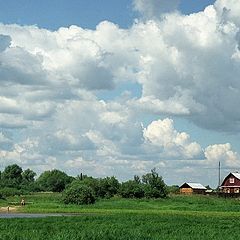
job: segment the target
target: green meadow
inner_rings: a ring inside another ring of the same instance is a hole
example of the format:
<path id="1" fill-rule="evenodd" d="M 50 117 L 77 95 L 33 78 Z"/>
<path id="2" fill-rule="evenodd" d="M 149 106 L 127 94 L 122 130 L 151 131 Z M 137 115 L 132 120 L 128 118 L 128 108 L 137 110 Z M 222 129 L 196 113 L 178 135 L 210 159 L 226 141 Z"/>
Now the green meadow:
<path id="1" fill-rule="evenodd" d="M 82 206 L 70 205 L 65 205 L 61 203 L 61 194 L 47 194 L 37 194 L 25 196 L 27 206 L 17 208 L 17 212 L 36 213 L 77 213 L 80 215 L 65 217 L 53 217 L 22 219 L 0 219 L 0 239 L 30 239 L 47 239 L 52 240 L 69 239 L 129 239 L 133 240 L 138 239 L 226 239 L 237 239 L 240 233 L 240 201 L 235 199 L 228 199 L 206 196 L 171 196 L 167 199 L 153 200 L 143 199 L 143 200 L 115 198 L 107 200 L 99 200 L 93 205 Z M 0 200 L 0 206 L 5 207 L 8 203 L 19 202 L 19 197 L 12 197 L 5 200 Z"/>

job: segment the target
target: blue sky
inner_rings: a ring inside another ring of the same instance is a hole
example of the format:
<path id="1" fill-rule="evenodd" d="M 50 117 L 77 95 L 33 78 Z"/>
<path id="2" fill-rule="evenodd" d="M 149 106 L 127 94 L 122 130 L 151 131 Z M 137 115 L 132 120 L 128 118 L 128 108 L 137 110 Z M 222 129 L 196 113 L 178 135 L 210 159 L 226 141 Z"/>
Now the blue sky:
<path id="1" fill-rule="evenodd" d="M 237 77 L 240 72 L 239 34 L 240 22 L 238 15 L 239 4 L 232 0 L 181 0 L 120 0 L 89 1 L 75 0 L 66 0 L 36 1 L 31 0 L 6 1 L 0 0 L 0 150 L 1 168 L 12 163 L 18 163 L 24 168 L 30 167 L 39 172 L 54 168 L 59 168 L 75 176 L 81 171 L 94 176 L 114 175 L 123 180 L 137 174 L 141 175 L 155 166 L 169 184 L 180 184 L 184 181 L 201 181 L 205 184 L 216 184 L 217 171 L 212 174 L 208 169 L 216 169 L 219 160 L 223 163 L 223 174 L 232 169 L 238 170 L 240 162 L 239 124 L 240 112 L 234 106 L 239 100 L 240 85 Z"/>
<path id="2" fill-rule="evenodd" d="M 53 0 L 49 1 L 45 0 L 40 1 L 28 0 L 10 0 L 8 1 L 0 0 L 0 7 L 1 11 L 0 16 L 1 22 L 6 23 L 16 23 L 22 25 L 37 25 L 40 27 L 51 29 L 56 29 L 63 26 L 78 25 L 84 28 L 89 28 L 94 29 L 99 22 L 106 20 L 113 22 L 124 28 L 126 28 L 132 25 L 133 21 L 137 16 L 136 12 L 132 11 L 132 0 L 88 0 L 90 1 L 82 0 Z M 212 0 L 183 0 L 180 5 L 180 10 L 184 13 L 188 14 L 199 11 L 203 9 L 210 4 L 215 2 Z"/>

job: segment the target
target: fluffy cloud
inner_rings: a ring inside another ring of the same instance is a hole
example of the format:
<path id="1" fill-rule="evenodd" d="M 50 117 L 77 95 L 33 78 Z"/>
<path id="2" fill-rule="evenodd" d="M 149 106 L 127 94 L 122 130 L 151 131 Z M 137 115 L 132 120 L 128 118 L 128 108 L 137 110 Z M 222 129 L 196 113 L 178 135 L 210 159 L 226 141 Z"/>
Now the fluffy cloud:
<path id="1" fill-rule="evenodd" d="M 129 29 L 124 30 L 109 22 L 101 22 L 95 30 L 85 30 L 79 27 L 61 28 L 54 32 L 34 27 L 22 27 L 15 25 L 0 25 L 0 33 L 12 40 L 10 45 L 5 45 L 5 51 L 0 54 L 0 59 L 2 63 L 0 71 L 0 79 L 4 85 L 23 85 L 24 96 L 42 91 L 59 99 L 78 97 L 75 90 L 79 88 L 93 91 L 93 90 L 118 88 L 125 81 L 137 82 L 142 88 L 142 97 L 128 102 L 139 110 L 156 114 L 167 113 L 174 115 L 183 115 L 195 123 L 203 127 L 217 130 L 232 131 L 239 128 L 238 119 L 240 113 L 237 108 L 234 112 L 231 107 L 234 103 L 239 101 L 239 82 L 237 77 L 239 73 L 239 24 L 236 18 L 235 10 L 240 4 L 235 1 L 217 1 L 214 6 L 207 7 L 204 11 L 186 16 L 177 13 L 167 14 L 163 20 L 151 20 L 135 24 Z"/>
<path id="2" fill-rule="evenodd" d="M 201 155 L 202 151 L 201 147 L 198 143 L 190 141 L 190 136 L 184 132 L 178 132 L 174 129 L 173 120 L 169 119 L 165 119 L 163 120 L 153 121 L 148 127 L 144 129 L 143 135 L 147 142 L 155 146 L 159 149 L 163 148 L 162 158 L 164 156 L 173 158 L 188 159 L 196 159 Z"/>
<path id="3" fill-rule="evenodd" d="M 237 152 L 234 152 L 231 148 L 231 144 L 227 143 L 225 144 L 217 144 L 208 146 L 205 150 L 205 155 L 208 162 L 208 163 L 217 165 L 215 164 L 219 161 L 220 161 L 224 167 L 229 167 L 231 168 L 238 167 L 240 163 L 240 158 Z"/>
<path id="4" fill-rule="evenodd" d="M 166 0 L 135 0 L 133 1 L 134 9 L 139 12 L 143 15 L 143 17 L 150 19 L 155 18 L 155 17 L 158 18 L 164 13 L 170 12 L 177 9 L 178 6 L 180 2 L 180 0 L 170 0 L 172 1 Z"/>
<path id="5" fill-rule="evenodd" d="M 240 61 L 240 25 L 239 14 L 240 2 L 236 0 L 217 0 L 215 4 L 198 13 L 187 15 L 174 11 L 177 7 L 178 1 L 159 1 L 134 0 L 134 8 L 145 16 L 127 29 L 121 29 L 117 25 L 107 21 L 99 23 L 94 31 L 73 26 L 52 31 L 34 26 L 0 25 L 0 129 L 0 153 L 6 164 L 16 161 L 24 165 L 30 165 L 39 170 L 53 167 L 66 168 L 70 166 L 69 172 L 77 174 L 75 166 L 84 168 L 94 175 L 102 165 L 101 175 L 112 174 L 127 176 L 147 171 L 154 166 L 165 169 L 176 168 L 173 172 L 182 171 L 190 172 L 199 167 L 212 167 L 220 160 L 228 167 L 238 165 L 239 157 L 229 144 L 212 145 L 203 150 L 199 143 L 191 140 L 190 134 L 175 129 L 172 117 L 183 118 L 207 129 L 236 133 L 239 129 L 240 109 L 234 106 L 240 101 L 239 89 Z M 136 95 L 136 85 L 140 90 Z"/>

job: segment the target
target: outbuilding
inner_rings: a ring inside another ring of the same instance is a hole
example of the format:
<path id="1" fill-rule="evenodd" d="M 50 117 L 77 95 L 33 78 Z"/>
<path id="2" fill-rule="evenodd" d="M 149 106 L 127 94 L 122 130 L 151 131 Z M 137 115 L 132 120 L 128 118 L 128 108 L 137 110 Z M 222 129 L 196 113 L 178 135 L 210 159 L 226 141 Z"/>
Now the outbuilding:
<path id="1" fill-rule="evenodd" d="M 229 173 L 225 178 L 222 183 L 220 187 L 220 192 L 227 194 L 239 194 L 240 192 L 240 173 L 236 172 L 232 172 L 234 173 Z"/>
<path id="2" fill-rule="evenodd" d="M 180 193 L 183 194 L 191 195 L 192 194 L 205 194 L 205 191 L 208 189 L 201 184 L 199 183 L 184 183 L 184 184 L 180 186 Z"/>

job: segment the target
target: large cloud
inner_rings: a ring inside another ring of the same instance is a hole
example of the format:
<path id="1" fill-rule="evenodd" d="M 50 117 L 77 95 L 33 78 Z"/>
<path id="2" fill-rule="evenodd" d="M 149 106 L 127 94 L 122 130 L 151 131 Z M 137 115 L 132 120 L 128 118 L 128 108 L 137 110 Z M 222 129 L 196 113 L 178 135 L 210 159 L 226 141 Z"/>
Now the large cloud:
<path id="1" fill-rule="evenodd" d="M 109 22 L 101 22 L 95 30 L 86 30 L 76 26 L 61 28 L 54 32 L 32 26 L 0 25 L 1 41 L 5 49 L 0 55 L 1 66 L 0 71 L 0 80 L 3 86 L 2 94 L 13 95 L 17 93 L 9 92 L 9 86 L 20 86 L 24 92 L 22 99 L 35 92 L 37 97 L 40 91 L 45 92 L 45 100 L 51 96 L 59 99 L 78 98 L 77 89 L 81 88 L 91 91 L 102 89 L 107 90 L 118 87 L 125 82 L 136 82 L 142 87 L 142 98 L 129 100 L 130 107 L 134 107 L 139 111 L 145 111 L 157 114 L 165 113 L 184 116 L 199 125 L 206 128 L 224 131 L 233 131 L 240 128 L 239 122 L 240 110 L 232 111 L 232 106 L 240 100 L 238 77 L 240 73 L 239 30 L 240 25 L 236 11 L 240 6 L 238 1 L 227 1 L 219 0 L 212 6 L 207 7 L 204 11 L 186 16 L 179 13 L 170 13 L 161 20 L 151 20 L 134 24 L 130 29 L 124 30 Z M 152 5 L 151 1 L 145 4 Z"/>
<path id="2" fill-rule="evenodd" d="M 175 129 L 172 116 L 182 117 L 202 127 L 219 131 L 230 131 L 234 133 L 239 130 L 240 109 L 234 107 L 240 100 L 240 83 L 238 77 L 240 73 L 240 23 L 238 13 L 240 2 L 233 0 L 219 0 L 212 6 L 207 7 L 204 11 L 186 16 L 175 11 L 178 1 L 172 1 L 173 5 L 169 8 L 169 1 L 149 1 L 137 0 L 133 2 L 137 10 L 145 14 L 145 18 L 135 22 L 129 29 L 122 29 L 115 24 L 105 21 L 97 25 L 95 30 L 84 29 L 76 25 L 52 31 L 34 26 L 0 25 L 0 126 L 2 134 L 0 134 L 1 154 L 6 164 L 16 161 L 25 165 L 33 165 L 37 170 L 55 167 L 66 168 L 68 163 L 72 167 L 81 165 L 92 174 L 98 173 L 96 169 L 102 166 L 101 174 L 113 174 L 126 176 L 146 171 L 155 166 L 165 168 L 179 168 L 174 173 L 181 170 L 189 173 L 199 166 L 212 166 L 220 160 L 226 161 L 225 166 L 237 166 L 239 159 L 238 155 L 228 144 L 212 145 L 203 150 L 199 143 L 192 140 L 189 133 Z M 69 172 L 76 174 L 81 170 L 69 168 Z M 136 94 L 136 85 L 141 91 Z M 157 120 L 149 123 L 153 117 Z M 156 17 L 164 13 L 164 17 Z"/>
<path id="3" fill-rule="evenodd" d="M 163 158 L 163 156 L 180 159 L 198 159 L 201 155 L 202 151 L 201 147 L 198 143 L 190 141 L 190 136 L 184 132 L 178 132 L 174 128 L 172 119 L 163 119 L 165 120 L 160 120 L 152 122 L 144 131 L 143 135 L 147 142 L 152 145 L 157 147 L 159 152 L 161 148 L 163 148 L 163 152 L 161 157 Z"/>

